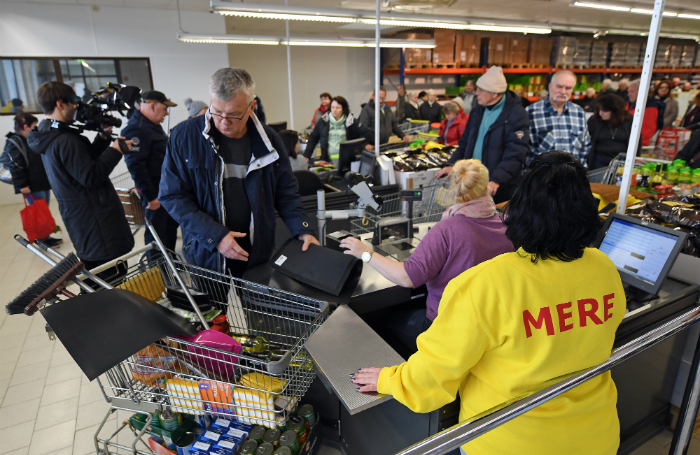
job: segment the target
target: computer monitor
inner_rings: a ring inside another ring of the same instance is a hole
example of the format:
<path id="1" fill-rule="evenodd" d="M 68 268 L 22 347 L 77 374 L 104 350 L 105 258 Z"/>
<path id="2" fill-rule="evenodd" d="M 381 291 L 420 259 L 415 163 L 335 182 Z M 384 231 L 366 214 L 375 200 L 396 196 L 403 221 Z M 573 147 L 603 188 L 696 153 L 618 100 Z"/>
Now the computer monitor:
<path id="1" fill-rule="evenodd" d="M 686 233 L 612 212 L 608 217 L 604 226 L 598 249 L 603 252 L 612 260 L 620 274 L 622 281 L 633 287 L 656 296 L 662 284 L 675 261 L 687 237 Z"/>
<path id="2" fill-rule="evenodd" d="M 376 163 L 376 157 L 374 151 L 363 150 L 360 160 L 359 174 L 365 177 L 373 177 Z"/>
<path id="3" fill-rule="evenodd" d="M 346 172 L 350 171 L 350 166 L 351 162 L 356 161 L 358 156 L 360 156 L 366 145 L 367 141 L 363 138 L 359 138 L 353 140 L 341 142 L 339 146 L 339 158 L 337 174 L 339 176 L 344 176 Z"/>

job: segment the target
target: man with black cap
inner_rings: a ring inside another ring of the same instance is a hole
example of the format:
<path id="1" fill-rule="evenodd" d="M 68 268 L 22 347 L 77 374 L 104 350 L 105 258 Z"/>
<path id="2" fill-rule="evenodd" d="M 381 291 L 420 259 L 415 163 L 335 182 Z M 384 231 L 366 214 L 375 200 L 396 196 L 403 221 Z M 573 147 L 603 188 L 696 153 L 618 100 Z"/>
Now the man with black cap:
<path id="1" fill-rule="evenodd" d="M 160 125 L 169 113 L 167 108 L 177 106 L 160 91 L 147 91 L 142 94 L 142 102 L 138 105 L 138 109 L 130 118 L 127 125 L 121 132 L 122 136 L 132 139 L 138 138 L 138 143 L 132 146 L 132 154 L 125 156 L 125 161 L 134 180 L 136 188 L 139 192 L 145 209 L 146 218 L 150 221 L 166 248 L 174 250 L 176 245 L 178 224 L 159 203 L 158 196 L 158 191 L 163 163 L 165 159 L 168 136 Z M 146 229 L 144 235 L 144 240 L 147 244 L 154 240 L 150 230 Z"/>
<path id="2" fill-rule="evenodd" d="M 24 107 L 23 102 L 20 98 L 15 98 L 11 100 L 12 106 L 10 113 L 16 114 L 17 113 L 21 113 L 24 111 Z"/>

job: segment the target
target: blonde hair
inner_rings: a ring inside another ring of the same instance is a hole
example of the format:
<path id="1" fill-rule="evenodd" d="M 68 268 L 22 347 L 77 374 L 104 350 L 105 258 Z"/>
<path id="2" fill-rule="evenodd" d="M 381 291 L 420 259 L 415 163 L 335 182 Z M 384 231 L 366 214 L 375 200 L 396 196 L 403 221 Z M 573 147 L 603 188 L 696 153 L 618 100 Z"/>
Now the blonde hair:
<path id="1" fill-rule="evenodd" d="M 458 160 L 451 171 L 451 186 L 449 191 L 454 194 L 456 203 L 464 203 L 487 195 L 489 176 L 488 170 L 479 160 L 473 159 L 467 160 Z"/>

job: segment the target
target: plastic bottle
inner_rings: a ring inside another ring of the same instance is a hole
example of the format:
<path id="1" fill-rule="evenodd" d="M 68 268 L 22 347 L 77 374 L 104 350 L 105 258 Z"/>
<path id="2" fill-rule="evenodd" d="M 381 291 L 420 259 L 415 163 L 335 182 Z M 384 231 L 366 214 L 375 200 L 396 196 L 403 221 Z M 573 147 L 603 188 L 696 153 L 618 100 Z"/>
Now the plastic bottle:
<path id="1" fill-rule="evenodd" d="M 667 174 L 667 183 L 675 186 L 677 184 L 679 177 L 679 171 L 678 167 L 672 165 L 668 167 Z"/>
<path id="2" fill-rule="evenodd" d="M 651 182 L 652 170 L 648 164 L 644 164 L 646 165 L 642 166 L 640 174 L 638 176 L 638 183 L 637 185 L 640 190 L 644 191 L 650 189 Z"/>
<path id="3" fill-rule="evenodd" d="M 681 169 L 679 173 L 678 186 L 680 189 L 680 195 L 684 196 L 692 194 L 692 175 L 690 167 L 686 167 Z"/>
<path id="4" fill-rule="evenodd" d="M 654 174 L 651 178 L 651 187 L 650 189 L 655 192 L 656 188 L 657 187 L 664 184 L 664 180 L 663 177 L 661 164 L 657 164 L 656 167 Z"/>
<path id="5" fill-rule="evenodd" d="M 691 184 L 692 182 L 692 194 L 700 193 L 700 169 L 694 169 L 692 173 Z"/>

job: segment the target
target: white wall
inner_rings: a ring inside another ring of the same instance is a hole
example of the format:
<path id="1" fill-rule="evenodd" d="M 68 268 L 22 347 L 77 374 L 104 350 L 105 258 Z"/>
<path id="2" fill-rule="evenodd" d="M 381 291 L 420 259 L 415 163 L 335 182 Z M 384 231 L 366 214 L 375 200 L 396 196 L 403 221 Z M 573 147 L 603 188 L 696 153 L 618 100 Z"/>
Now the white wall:
<path id="1" fill-rule="evenodd" d="M 229 65 L 226 45 L 198 44 L 181 43 L 175 39 L 178 28 L 177 11 L 139 8 L 101 7 L 96 13 L 91 6 L 8 2 L 1 1 L 0 6 L 0 56 L 83 57 L 145 57 L 150 58 L 154 89 L 161 91 L 179 105 L 171 110 L 170 128 L 188 117 L 183 99 L 189 97 L 209 102 L 208 87 L 208 77 L 218 69 Z M 202 12 L 182 11 L 182 27 L 191 32 L 225 33 L 225 24 L 223 16 Z M 21 197 L 15 195 L 10 185 L 0 184 L 0 205 L 16 203 L 21 203 Z M 0 131 L 3 136 L 13 128 L 11 116 L 0 116 Z M 122 162 L 114 172 L 125 172 L 126 168 Z"/>
<path id="2" fill-rule="evenodd" d="M 370 92 L 374 89 L 374 49 L 346 48 L 302 47 L 291 47 L 294 116 L 296 129 L 301 130 L 309 125 L 314 112 L 320 104 L 319 95 L 323 92 L 328 92 L 333 96 L 341 95 L 347 99 L 351 110 L 358 117 L 360 113 L 360 105 L 368 101 Z M 289 108 L 286 47 L 281 46 L 248 45 L 229 45 L 229 59 L 231 67 L 244 67 L 251 75 L 256 83 L 256 91 L 264 106 L 268 123 L 283 121 L 289 122 Z"/>

